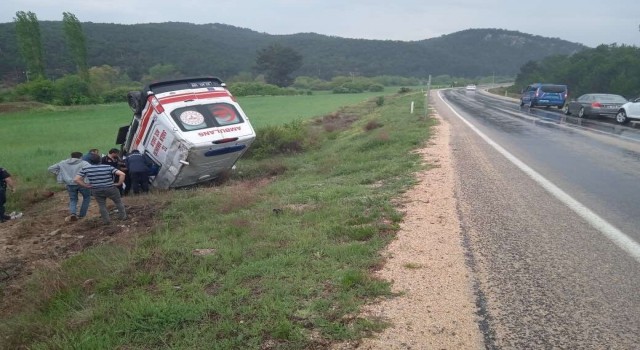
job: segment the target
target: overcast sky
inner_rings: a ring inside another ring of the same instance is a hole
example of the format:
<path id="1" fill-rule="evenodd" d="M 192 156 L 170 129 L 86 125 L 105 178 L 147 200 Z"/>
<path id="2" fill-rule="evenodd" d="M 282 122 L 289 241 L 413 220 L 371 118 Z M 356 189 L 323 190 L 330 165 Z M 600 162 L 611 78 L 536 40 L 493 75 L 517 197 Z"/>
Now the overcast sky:
<path id="1" fill-rule="evenodd" d="M 62 20 L 62 12 L 71 12 L 82 22 L 131 24 L 164 22 L 217 23 L 232 25 L 270 34 L 290 34 L 308 32 L 347 38 L 414 41 L 437 37 L 466 29 L 485 28 L 498 28 L 571 41 L 594 47 L 600 44 L 622 44 L 640 46 L 640 0 L 568 0 L 546 1 L 498 0 L 390 0 L 170 0 L 0 0 L 0 23 L 12 22 L 17 11 L 30 11 L 35 13 L 39 20 Z"/>

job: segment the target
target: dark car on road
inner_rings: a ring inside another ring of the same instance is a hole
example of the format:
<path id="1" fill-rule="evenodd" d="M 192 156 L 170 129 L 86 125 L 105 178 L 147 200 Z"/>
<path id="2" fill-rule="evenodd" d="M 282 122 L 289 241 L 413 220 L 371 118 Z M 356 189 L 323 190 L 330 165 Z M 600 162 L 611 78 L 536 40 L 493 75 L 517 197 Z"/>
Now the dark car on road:
<path id="1" fill-rule="evenodd" d="M 520 100 L 520 107 L 525 105 L 529 107 L 541 106 L 548 107 L 554 106 L 560 109 L 564 107 L 568 93 L 568 89 L 566 85 L 552 84 L 535 83 L 526 87 L 522 92 Z"/>
<path id="2" fill-rule="evenodd" d="M 580 118 L 591 116 L 606 116 L 615 117 L 623 104 L 627 103 L 627 99 L 619 95 L 614 94 L 596 93 L 588 93 L 568 102 L 564 109 L 565 115 L 574 115 Z"/>

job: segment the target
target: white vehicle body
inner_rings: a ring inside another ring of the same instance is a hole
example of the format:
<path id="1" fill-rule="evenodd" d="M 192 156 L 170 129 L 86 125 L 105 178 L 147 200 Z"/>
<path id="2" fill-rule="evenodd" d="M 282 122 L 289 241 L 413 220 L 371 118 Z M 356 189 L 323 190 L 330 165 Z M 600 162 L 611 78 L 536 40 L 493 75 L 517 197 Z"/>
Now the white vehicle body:
<path id="1" fill-rule="evenodd" d="M 621 106 L 616 115 L 616 121 L 621 124 L 625 124 L 632 120 L 636 121 L 640 120 L 640 98 L 636 98 L 635 100 L 627 102 Z"/>
<path id="2" fill-rule="evenodd" d="M 130 92 L 127 97 L 134 114 L 131 124 L 120 129 L 116 143 L 122 145 L 122 150 L 127 153 L 136 150 L 152 160 L 156 170 L 152 175 L 152 186 L 159 188 L 171 188 L 187 186 L 212 180 L 231 169 L 252 143 L 256 136 L 249 119 L 219 78 L 209 77 L 202 77 L 159 82 L 151 84 L 139 92 Z"/>

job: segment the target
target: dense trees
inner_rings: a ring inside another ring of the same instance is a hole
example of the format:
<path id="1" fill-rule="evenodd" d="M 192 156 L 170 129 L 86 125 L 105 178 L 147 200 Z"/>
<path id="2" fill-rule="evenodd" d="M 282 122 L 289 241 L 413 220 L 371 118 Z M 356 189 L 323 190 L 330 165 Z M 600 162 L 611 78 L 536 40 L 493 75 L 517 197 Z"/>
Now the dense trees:
<path id="1" fill-rule="evenodd" d="M 473 29 L 426 40 L 409 42 L 382 40 L 349 39 L 306 33 L 287 35 L 272 35 L 222 24 L 156 23 L 129 25 L 84 22 L 81 27 L 86 37 L 88 66 L 108 65 L 119 68 L 133 80 L 140 81 L 150 68 L 159 64 L 172 65 L 185 76 L 216 75 L 226 80 L 244 72 L 251 72 L 256 62 L 256 50 L 275 44 L 290 48 L 304 57 L 301 67 L 291 76 L 308 76 L 329 80 L 335 76 L 362 76 L 369 77 L 385 75 L 425 78 L 429 76 L 446 75 L 471 78 L 479 76 L 502 75 L 514 76 L 525 62 L 540 59 L 553 54 L 571 54 L 587 48 L 582 45 L 558 39 L 545 38 L 512 31 L 493 29 Z M 78 70 L 66 46 L 61 22 L 41 21 L 40 26 L 42 31 L 48 77 L 54 79 Z M 0 76 L 4 77 L 17 70 L 24 70 L 14 58 L 18 55 L 13 24 L 0 24 L 0 50 L 4 53 L 0 64 Z"/>
<path id="2" fill-rule="evenodd" d="M 285 47 L 279 44 L 273 44 L 265 48 L 258 51 L 257 55 L 255 68 L 257 72 L 265 74 L 265 82 L 281 87 L 290 86 L 294 80 L 291 76 L 292 73 L 301 67 L 303 58 L 299 53 L 289 47 Z"/>
<path id="3" fill-rule="evenodd" d="M 622 95 L 628 98 L 634 98 L 640 96 L 640 48 L 632 46 L 620 46 L 614 44 L 610 45 L 601 45 L 594 49 L 585 50 L 569 56 L 552 56 L 540 61 L 531 61 L 522 66 L 514 87 L 518 90 L 533 82 L 541 82 L 560 83 L 568 85 L 570 93 L 573 97 L 592 92 L 613 93 Z"/>
<path id="4" fill-rule="evenodd" d="M 3 99 L 27 96 L 48 103 L 84 103 L 117 101 L 129 90 L 154 80 L 201 75 L 215 75 L 234 84 L 247 83 L 234 87 L 241 94 L 292 93 L 289 89 L 279 89 L 274 87 L 292 86 L 300 90 L 330 90 L 341 93 L 380 90 L 382 86 L 399 85 L 423 85 L 430 74 L 434 85 L 500 82 L 518 73 L 515 89 L 520 89 L 532 82 L 555 82 L 569 85 L 571 94 L 575 96 L 585 92 L 610 92 L 632 97 L 640 95 L 640 53 L 637 47 L 605 45 L 592 49 L 566 41 L 495 29 L 473 29 L 422 41 L 407 42 L 337 38 L 310 33 L 276 36 L 221 24 L 157 23 L 130 25 L 80 23 L 73 14 L 64 12 L 62 22 L 38 22 L 34 13 L 18 11 L 14 23 L 0 24 L 0 74 L 5 87 L 24 82 L 10 94 L 3 94 Z M 25 72 L 30 72 L 29 81 L 25 81 Z M 38 82 L 38 75 L 49 80 Z M 82 93 L 74 95 L 70 92 L 75 89 Z M 273 84 L 268 86 L 255 84 L 259 82 Z"/>

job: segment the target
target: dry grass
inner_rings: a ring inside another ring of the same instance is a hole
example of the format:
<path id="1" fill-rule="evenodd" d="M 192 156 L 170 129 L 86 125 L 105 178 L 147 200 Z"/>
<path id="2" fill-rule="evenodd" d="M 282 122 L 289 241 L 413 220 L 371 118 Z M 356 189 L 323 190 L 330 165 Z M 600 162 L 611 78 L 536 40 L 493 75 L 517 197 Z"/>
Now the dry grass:
<path id="1" fill-rule="evenodd" d="M 353 123 L 359 119 L 358 114 L 347 113 L 343 111 L 341 112 L 335 112 L 324 116 L 324 117 L 315 120 L 316 125 L 321 125 L 326 132 L 331 132 L 348 129 Z"/>

